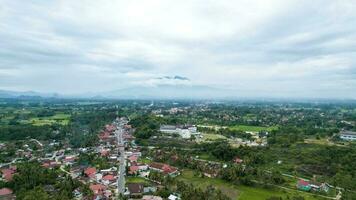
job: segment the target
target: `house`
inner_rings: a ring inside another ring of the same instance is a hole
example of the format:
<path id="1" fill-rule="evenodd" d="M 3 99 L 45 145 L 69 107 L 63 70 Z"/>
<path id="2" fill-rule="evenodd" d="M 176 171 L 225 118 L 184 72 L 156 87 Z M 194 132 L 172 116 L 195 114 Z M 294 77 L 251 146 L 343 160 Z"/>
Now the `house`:
<path id="1" fill-rule="evenodd" d="M 110 150 L 104 149 L 100 151 L 100 155 L 103 157 L 105 157 L 109 156 L 110 152 Z"/>
<path id="2" fill-rule="evenodd" d="M 109 173 L 112 172 L 110 173 L 115 172 L 117 171 L 117 167 L 112 167 L 108 169 L 104 169 L 100 170 L 100 172 L 105 173 Z"/>
<path id="3" fill-rule="evenodd" d="M 237 157 L 232 161 L 236 164 L 240 164 L 243 163 L 243 160 Z"/>
<path id="4" fill-rule="evenodd" d="M 79 199 L 77 200 L 82 199 L 83 199 L 83 195 L 82 192 L 77 189 L 76 189 L 72 192 L 74 199 Z"/>
<path id="5" fill-rule="evenodd" d="M 129 134 L 126 133 L 124 134 L 123 135 L 124 140 L 131 141 L 135 139 L 135 137 Z"/>
<path id="6" fill-rule="evenodd" d="M 112 131 L 116 130 L 116 127 L 113 125 L 106 125 L 105 127 L 106 131 L 110 132 L 114 132 Z"/>
<path id="7" fill-rule="evenodd" d="M 0 199 L 3 200 L 11 200 L 16 198 L 13 196 L 13 191 L 11 189 L 7 188 L 3 188 L 1 189 L 0 190 Z"/>
<path id="8" fill-rule="evenodd" d="M 148 165 L 140 163 L 138 164 L 137 165 L 139 169 L 139 171 L 144 171 L 148 170 Z"/>
<path id="9" fill-rule="evenodd" d="M 115 181 L 116 181 L 116 179 L 113 175 L 109 174 L 104 176 L 103 175 L 102 179 L 105 184 L 109 184 Z"/>
<path id="10" fill-rule="evenodd" d="M 3 179 L 5 179 L 7 181 L 11 181 L 13 177 L 13 175 L 15 172 L 14 170 L 10 169 L 3 169 L 1 170 Z"/>
<path id="11" fill-rule="evenodd" d="M 310 181 L 309 184 L 310 185 L 312 190 L 322 192 L 320 191 L 327 192 L 328 192 L 330 188 L 329 189 L 329 185 L 325 183 L 321 183 L 314 181 Z"/>
<path id="12" fill-rule="evenodd" d="M 142 200 L 163 200 L 163 198 L 158 196 L 148 195 L 144 195 L 142 198 Z"/>
<path id="13" fill-rule="evenodd" d="M 140 183 L 129 183 L 128 185 L 128 189 L 131 197 L 135 197 L 142 196 L 142 195 L 144 191 L 144 185 Z"/>
<path id="14" fill-rule="evenodd" d="M 131 162 L 137 162 L 138 158 L 138 156 L 134 155 L 132 155 L 127 159 Z"/>
<path id="15" fill-rule="evenodd" d="M 130 166 L 129 170 L 129 174 L 134 175 L 136 175 L 139 171 L 139 166 Z"/>
<path id="16" fill-rule="evenodd" d="M 93 177 L 95 176 L 96 172 L 96 168 L 88 167 L 90 168 L 87 168 L 84 172 L 85 175 L 92 178 Z"/>
<path id="17" fill-rule="evenodd" d="M 73 165 L 76 159 L 77 159 L 76 156 L 66 156 L 63 160 L 64 164 L 67 165 Z"/>
<path id="18" fill-rule="evenodd" d="M 297 188 L 300 190 L 306 191 L 310 191 L 311 189 L 311 185 L 310 187 L 309 182 L 302 179 L 300 179 L 297 183 Z"/>
<path id="19" fill-rule="evenodd" d="M 111 137 L 109 132 L 101 132 L 98 137 L 102 140 L 106 140 L 110 138 Z"/>
<path id="20" fill-rule="evenodd" d="M 94 195 L 102 195 L 106 189 L 106 186 L 105 185 L 97 184 L 91 184 L 89 188 L 93 191 Z"/>
<path id="21" fill-rule="evenodd" d="M 319 192 L 323 191 L 324 192 L 328 192 L 330 187 L 329 186 L 327 183 L 319 183 L 315 181 L 309 181 L 300 179 L 297 184 L 297 188 L 304 191 L 311 191 L 311 190 Z"/>
<path id="22" fill-rule="evenodd" d="M 139 176 L 144 178 L 148 178 L 150 173 L 149 171 L 141 171 L 139 175 Z"/>
<path id="23" fill-rule="evenodd" d="M 174 176 L 178 175 L 179 173 L 178 169 L 167 164 L 152 162 L 154 163 L 150 163 L 149 168 L 152 170 L 157 171 L 163 173 L 167 175 Z"/>
<path id="24" fill-rule="evenodd" d="M 171 194 L 170 195 L 168 198 L 168 200 L 180 200 L 180 198 L 178 196 Z"/>
<path id="25" fill-rule="evenodd" d="M 356 132 L 350 131 L 342 131 L 340 134 L 340 138 L 344 140 L 352 141 L 356 141 Z"/>
<path id="26" fill-rule="evenodd" d="M 157 187 L 144 187 L 144 193 L 153 193 L 157 192 Z"/>
<path id="27" fill-rule="evenodd" d="M 42 165 L 43 167 L 52 169 L 53 168 L 59 167 L 61 164 L 62 163 L 55 161 L 51 160 L 47 160 L 43 162 Z"/>

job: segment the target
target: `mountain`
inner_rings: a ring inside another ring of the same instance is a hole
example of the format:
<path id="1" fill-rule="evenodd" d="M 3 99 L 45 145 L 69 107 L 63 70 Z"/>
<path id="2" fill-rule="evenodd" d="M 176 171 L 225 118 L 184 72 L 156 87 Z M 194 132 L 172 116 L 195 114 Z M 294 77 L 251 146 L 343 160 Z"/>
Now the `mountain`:
<path id="1" fill-rule="evenodd" d="M 0 98 L 69 98 L 80 98 L 103 99 L 216 99 L 229 97 L 226 95 L 234 93 L 225 89 L 221 89 L 207 86 L 197 85 L 180 84 L 176 85 L 170 84 L 160 84 L 153 86 L 140 86 L 132 87 L 121 89 L 105 92 L 93 92 L 81 94 L 69 95 L 65 95 L 53 93 L 44 93 L 29 91 L 23 92 L 3 90 L 0 90 Z M 181 79 L 185 80 L 185 77 L 173 77 L 173 79 Z"/>
<path id="2" fill-rule="evenodd" d="M 142 86 L 134 87 L 107 92 L 100 94 L 100 96 L 109 98 L 126 99 L 205 99 L 224 98 L 230 92 L 225 89 L 221 89 L 205 86 L 180 85 L 158 85 L 156 86 Z"/>
<path id="3" fill-rule="evenodd" d="M 43 97 L 48 98 L 53 97 L 55 98 L 59 96 L 58 94 L 54 93 L 42 93 L 31 91 L 23 91 L 25 92 L 19 91 L 14 91 L 4 90 L 0 90 L 0 98 L 12 98 L 29 97 Z"/>

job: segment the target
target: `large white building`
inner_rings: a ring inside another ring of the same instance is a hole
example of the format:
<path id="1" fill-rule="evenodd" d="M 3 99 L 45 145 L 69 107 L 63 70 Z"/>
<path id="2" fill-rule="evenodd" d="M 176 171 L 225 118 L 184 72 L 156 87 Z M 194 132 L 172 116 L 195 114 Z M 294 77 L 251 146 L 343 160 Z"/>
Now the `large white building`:
<path id="1" fill-rule="evenodd" d="M 356 132 L 348 131 L 344 131 L 340 133 L 340 138 L 344 140 L 355 141 L 356 141 Z"/>
<path id="2" fill-rule="evenodd" d="M 171 125 L 163 125 L 160 127 L 160 131 L 163 133 L 173 134 L 177 134 L 181 136 L 183 138 L 187 139 L 191 138 L 192 135 L 196 136 L 201 134 L 197 131 L 197 127 L 196 126 L 186 125 L 177 126 Z"/>

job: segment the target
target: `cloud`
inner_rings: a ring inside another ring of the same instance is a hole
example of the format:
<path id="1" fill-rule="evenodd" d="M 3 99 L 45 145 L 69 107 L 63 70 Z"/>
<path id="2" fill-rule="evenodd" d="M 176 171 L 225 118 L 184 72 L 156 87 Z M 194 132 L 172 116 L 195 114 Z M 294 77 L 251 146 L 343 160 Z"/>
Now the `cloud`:
<path id="1" fill-rule="evenodd" d="M 139 85 L 156 85 L 163 84 L 178 85 L 182 84 L 211 86 L 235 90 L 234 96 L 254 96 L 339 97 L 356 98 L 356 68 L 355 64 L 356 50 L 356 4 L 351 0 L 297 0 L 286 1 L 282 0 L 246 0 L 232 1 L 194 0 L 189 2 L 156 0 L 148 1 L 109 1 L 101 2 L 89 0 L 75 1 L 29 1 L 3 0 L 0 7 L 0 89 L 35 90 L 46 92 L 74 93 L 107 91 Z M 190 79 L 180 79 L 179 75 Z"/>

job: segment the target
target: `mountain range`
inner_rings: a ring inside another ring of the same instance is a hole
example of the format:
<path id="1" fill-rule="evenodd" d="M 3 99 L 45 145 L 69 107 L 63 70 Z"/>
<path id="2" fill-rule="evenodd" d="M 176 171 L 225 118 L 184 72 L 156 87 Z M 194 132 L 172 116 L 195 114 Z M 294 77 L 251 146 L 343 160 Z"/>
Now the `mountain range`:
<path id="1" fill-rule="evenodd" d="M 19 92 L 19 91 L 0 90 L 0 98 L 10 98 L 31 97 L 54 98 L 82 98 L 105 99 L 204 99 L 221 98 L 225 98 L 229 91 L 225 89 L 221 89 L 207 86 L 180 85 L 176 85 L 162 84 L 163 85 L 147 86 L 139 86 L 109 91 L 101 92 L 95 92 L 80 94 L 67 95 L 55 93 L 44 93 L 32 91 Z"/>

